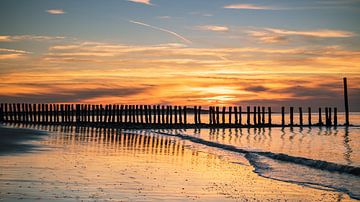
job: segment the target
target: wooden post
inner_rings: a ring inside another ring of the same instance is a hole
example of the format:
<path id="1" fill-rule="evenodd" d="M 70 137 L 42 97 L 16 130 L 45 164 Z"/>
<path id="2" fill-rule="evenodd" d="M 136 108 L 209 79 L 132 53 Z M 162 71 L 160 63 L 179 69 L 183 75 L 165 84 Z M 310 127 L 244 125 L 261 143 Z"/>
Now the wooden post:
<path id="1" fill-rule="evenodd" d="M 163 125 L 165 122 L 165 107 L 163 104 L 161 107 L 162 123 Z"/>
<path id="2" fill-rule="evenodd" d="M 148 105 L 144 105 L 144 109 L 145 123 L 148 124 L 149 124 L 148 108 Z"/>
<path id="3" fill-rule="evenodd" d="M 9 104 L 9 121 L 12 122 L 13 120 L 13 115 L 12 104 Z"/>
<path id="4" fill-rule="evenodd" d="M 285 107 L 282 107 L 281 109 L 282 119 L 281 123 L 282 121 L 282 127 L 286 126 L 285 125 Z"/>
<path id="5" fill-rule="evenodd" d="M 173 124 L 173 109 L 171 105 L 169 107 L 169 120 L 170 124 Z"/>
<path id="6" fill-rule="evenodd" d="M 213 124 L 212 117 L 212 108 L 213 107 L 209 106 L 208 113 L 209 121 L 209 125 L 212 125 Z"/>
<path id="7" fill-rule="evenodd" d="M 321 127 L 322 124 L 323 126 L 322 117 L 321 107 L 319 107 L 319 112 L 318 113 L 319 115 L 318 120 L 319 118 L 318 123 Z"/>
<path id="8" fill-rule="evenodd" d="M 197 106 L 194 106 L 194 122 L 195 122 L 195 124 L 198 124 L 198 120 L 197 120 L 198 116 L 197 116 Z M 175 122 L 175 123 L 177 123 Z M 176 107 L 176 106 L 175 106 Z M 175 108 L 176 109 L 176 108 Z M 176 110 L 175 110 L 176 111 Z M 176 117 L 175 117 L 176 118 Z M 176 121 L 176 120 L 175 120 Z"/>
<path id="9" fill-rule="evenodd" d="M 135 105 L 131 105 L 132 107 L 132 123 L 136 123 L 136 110 Z"/>
<path id="10" fill-rule="evenodd" d="M 294 108 L 292 107 L 290 107 L 290 126 L 293 126 L 294 124 L 293 118 L 294 112 Z"/>
<path id="11" fill-rule="evenodd" d="M 148 105 L 148 119 L 150 125 L 152 122 L 152 114 L 151 105 Z"/>
<path id="12" fill-rule="evenodd" d="M 153 105 L 152 114 L 153 112 L 153 122 L 154 124 L 157 123 L 157 115 L 156 117 L 157 113 L 157 106 L 155 105 Z"/>
<path id="13" fill-rule="evenodd" d="M 250 123 L 251 116 L 250 118 L 250 106 L 247 106 L 247 125 L 250 125 L 251 121 Z"/>
<path id="14" fill-rule="evenodd" d="M 128 123 L 128 105 L 125 105 L 124 108 L 124 123 Z"/>
<path id="15" fill-rule="evenodd" d="M 170 118 L 169 119 L 170 112 L 169 105 L 167 105 L 166 108 L 166 124 L 169 124 Z"/>
<path id="16" fill-rule="evenodd" d="M 139 106 L 137 105 L 135 105 L 135 118 L 134 123 L 139 123 Z"/>
<path id="17" fill-rule="evenodd" d="M 16 107 L 17 121 L 17 122 L 21 122 L 21 107 L 20 103 L 17 103 Z"/>
<path id="18" fill-rule="evenodd" d="M 349 118 L 349 108 L 348 97 L 347 82 L 347 78 L 345 78 L 347 77 L 343 78 L 344 92 L 344 98 L 345 114 L 345 126 L 349 126 L 350 125 Z"/>
<path id="19" fill-rule="evenodd" d="M 216 109 L 216 124 L 219 124 L 220 122 L 219 118 L 220 114 L 219 106 L 217 106 Z"/>
<path id="20" fill-rule="evenodd" d="M 33 123 L 33 116 L 34 118 L 33 113 L 34 113 L 32 107 L 34 105 L 30 104 L 29 105 L 29 122 L 32 123 Z"/>
<path id="21" fill-rule="evenodd" d="M 329 122 L 329 126 L 333 125 L 332 124 L 332 109 L 330 106 L 328 109 L 329 112 L 328 113 L 329 119 L 328 117 Z"/>
<path id="22" fill-rule="evenodd" d="M 334 126 L 337 127 L 338 120 L 337 119 L 337 109 L 335 106 L 334 111 Z"/>
<path id="23" fill-rule="evenodd" d="M 242 108 L 243 107 L 239 106 L 239 125 L 242 125 Z"/>
<path id="24" fill-rule="evenodd" d="M 183 123 L 182 118 L 181 106 L 178 106 L 179 122 L 181 125 Z"/>
<path id="25" fill-rule="evenodd" d="M 308 125 L 311 126 L 312 126 L 311 113 L 311 107 L 308 107 Z"/>
<path id="26" fill-rule="evenodd" d="M 185 106 L 183 107 L 184 117 L 184 123 L 186 126 L 187 122 L 187 107 Z"/>
<path id="27" fill-rule="evenodd" d="M 262 107 L 262 123 L 264 126 L 265 122 L 265 107 Z"/>
<path id="28" fill-rule="evenodd" d="M 299 122 L 300 126 L 303 126 L 303 118 L 302 107 L 299 107 Z"/>
<path id="29" fill-rule="evenodd" d="M 229 124 L 232 124 L 232 108 L 233 107 L 229 106 L 229 116 L 228 114 L 229 118 Z"/>
<path id="30" fill-rule="evenodd" d="M 143 113 L 144 115 L 143 110 L 143 105 L 140 105 L 140 123 L 143 124 L 144 122 L 144 120 Z"/>
<path id="31" fill-rule="evenodd" d="M 329 120 L 328 113 L 328 109 L 326 106 L 325 111 L 325 122 L 326 126 L 329 126 Z"/>
<path id="32" fill-rule="evenodd" d="M 271 107 L 268 107 L 268 125 L 271 126 L 272 124 L 272 112 Z"/>
<path id="33" fill-rule="evenodd" d="M 236 109 L 238 109 L 236 105 L 234 108 L 235 124 L 238 124 L 238 110 Z"/>
<path id="34" fill-rule="evenodd" d="M 1 103 L 0 108 L 0 122 L 3 122 L 4 120 L 4 114 L 3 110 L 4 106 L 3 103 Z"/>
<path id="35" fill-rule="evenodd" d="M 257 110 L 258 116 L 258 120 L 257 118 L 258 125 L 261 125 L 261 110 L 260 106 L 258 106 Z"/>
<path id="36" fill-rule="evenodd" d="M 257 120 L 256 116 L 257 118 L 257 112 L 256 111 L 257 109 L 255 105 L 253 108 L 254 110 L 253 114 L 254 112 L 253 118 L 254 126 L 258 125 L 257 124 Z"/>
<path id="37" fill-rule="evenodd" d="M 222 109 L 222 124 L 225 124 L 226 123 L 225 118 L 226 108 L 225 105 Z"/>
<path id="38" fill-rule="evenodd" d="M 201 124 L 201 115 L 202 113 L 201 114 L 202 110 L 201 108 L 203 107 L 199 106 L 198 108 L 198 123 Z"/>
<path id="39" fill-rule="evenodd" d="M 157 105 L 157 117 L 158 115 L 157 119 L 157 123 L 160 124 L 161 122 L 161 116 L 160 105 Z"/>

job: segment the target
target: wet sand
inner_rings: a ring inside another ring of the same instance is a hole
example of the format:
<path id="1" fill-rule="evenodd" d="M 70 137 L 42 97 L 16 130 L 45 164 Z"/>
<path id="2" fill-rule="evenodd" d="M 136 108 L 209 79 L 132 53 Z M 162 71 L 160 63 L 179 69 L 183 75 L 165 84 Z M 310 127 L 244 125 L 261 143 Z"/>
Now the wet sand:
<path id="1" fill-rule="evenodd" d="M 206 201 L 224 201 L 228 200 L 243 201 L 268 200 L 295 201 L 352 201 L 346 194 L 327 190 L 316 189 L 270 179 L 258 176 L 244 157 L 238 154 L 233 154 L 171 137 L 144 131 L 96 130 L 67 128 L 61 127 L 47 127 L 43 129 L 51 131 L 48 135 L 39 140 L 30 142 L 35 146 L 44 149 L 20 154 L 8 154 L 0 156 L 0 199 L 7 201 L 25 200 L 62 201 L 85 200 L 134 201 L 183 201 L 187 200 Z M 13 129 L 10 134 L 17 133 L 19 129 Z M 0 128 L 1 135 L 4 129 Z"/>

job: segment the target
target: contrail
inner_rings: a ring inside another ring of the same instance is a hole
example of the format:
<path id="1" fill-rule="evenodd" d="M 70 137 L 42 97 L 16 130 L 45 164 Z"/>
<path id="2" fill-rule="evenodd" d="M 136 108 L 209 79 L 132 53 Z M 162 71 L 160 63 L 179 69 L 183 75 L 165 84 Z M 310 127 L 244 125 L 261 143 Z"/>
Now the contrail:
<path id="1" fill-rule="evenodd" d="M 152 28 L 153 29 L 159 30 L 170 34 L 175 36 L 185 42 L 189 44 L 193 43 L 192 42 L 184 37 L 172 31 L 162 28 L 154 26 L 140 22 L 131 20 L 129 20 L 129 22 L 140 25 Z"/>

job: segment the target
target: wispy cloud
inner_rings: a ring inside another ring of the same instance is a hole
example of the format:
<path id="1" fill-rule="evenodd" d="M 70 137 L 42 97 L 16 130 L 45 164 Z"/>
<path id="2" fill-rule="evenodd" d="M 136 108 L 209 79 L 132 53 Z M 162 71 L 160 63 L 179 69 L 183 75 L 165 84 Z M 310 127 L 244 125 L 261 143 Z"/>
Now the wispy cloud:
<path id="1" fill-rule="evenodd" d="M 229 28 L 225 26 L 211 25 L 203 25 L 201 26 L 197 26 L 198 29 L 208 31 L 224 32 L 230 31 L 229 30 Z"/>
<path id="2" fill-rule="evenodd" d="M 324 29 L 320 30 L 302 31 L 288 30 L 282 29 L 278 29 L 269 28 L 265 29 L 273 33 L 283 35 L 296 35 L 313 37 L 330 38 L 342 38 L 351 37 L 355 36 L 355 33 L 347 31 L 339 30 L 334 30 Z"/>
<path id="3" fill-rule="evenodd" d="M 174 36 L 175 36 L 180 39 L 186 43 L 191 44 L 189 43 L 193 43 L 192 42 L 183 36 L 177 33 L 170 30 L 165 29 L 160 27 L 154 26 L 141 22 L 130 20 L 129 21 L 129 22 L 140 25 L 151 28 L 157 30 L 168 33 Z"/>
<path id="4" fill-rule="evenodd" d="M 131 2 L 146 4 L 147 5 L 152 5 L 150 1 L 151 0 L 127 0 Z"/>
<path id="5" fill-rule="evenodd" d="M 0 35 L 0 42 L 6 42 L 23 41 L 27 41 L 25 40 L 34 41 L 41 41 L 58 40 L 62 40 L 66 38 L 63 36 L 51 36 L 33 35 L 12 35 L 14 36 L 6 35 Z"/>
<path id="6" fill-rule="evenodd" d="M 9 49 L 4 48 L 0 48 L 0 60 L 12 59 L 16 59 L 24 56 L 28 54 L 29 54 L 31 53 L 23 50 Z"/>
<path id="7" fill-rule="evenodd" d="M 65 14 L 66 12 L 62 9 L 50 9 L 45 11 L 48 12 L 46 13 L 57 15 L 61 14 Z"/>
<path id="8" fill-rule="evenodd" d="M 263 6 L 251 4 L 230 4 L 232 5 L 227 5 L 222 8 L 231 9 L 237 9 L 254 10 L 279 10 L 280 8 L 273 7 L 267 6 Z"/>
<path id="9" fill-rule="evenodd" d="M 284 29 L 268 28 L 264 28 L 262 29 L 261 29 L 246 31 L 249 35 L 265 43 L 283 43 L 293 39 L 296 37 L 311 38 L 347 38 L 351 37 L 356 36 L 356 33 L 348 31 L 342 30 L 332 30 L 328 29 L 316 30 L 290 30 Z"/>

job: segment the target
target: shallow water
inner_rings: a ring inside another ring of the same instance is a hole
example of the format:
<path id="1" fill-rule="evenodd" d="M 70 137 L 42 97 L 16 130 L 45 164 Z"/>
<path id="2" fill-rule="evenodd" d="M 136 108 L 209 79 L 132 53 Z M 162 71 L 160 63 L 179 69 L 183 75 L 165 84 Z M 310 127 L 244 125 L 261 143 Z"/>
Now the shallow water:
<path id="1" fill-rule="evenodd" d="M 269 179 L 263 172 L 263 177 L 254 172 L 254 168 L 243 154 L 224 150 L 197 143 L 174 136 L 160 134 L 156 131 L 132 131 L 63 127 L 31 127 L 49 131 L 49 135 L 43 137 L 42 141 L 35 141 L 27 142 L 43 148 L 40 150 L 21 154 L 17 153 L 0 157 L 0 199 L 7 201 L 26 200 L 56 200 L 60 201 L 87 200 L 111 200 L 115 201 L 124 200 L 166 200 L 180 200 L 220 201 L 229 200 L 287 200 L 322 201 L 351 200 L 346 194 L 333 189 L 323 189 L 307 187 L 296 183 L 290 183 Z M 171 133 L 187 133 L 192 131 L 171 131 Z"/>

